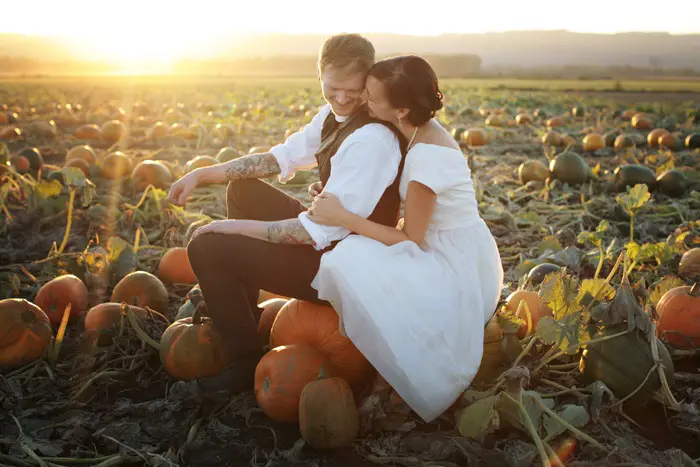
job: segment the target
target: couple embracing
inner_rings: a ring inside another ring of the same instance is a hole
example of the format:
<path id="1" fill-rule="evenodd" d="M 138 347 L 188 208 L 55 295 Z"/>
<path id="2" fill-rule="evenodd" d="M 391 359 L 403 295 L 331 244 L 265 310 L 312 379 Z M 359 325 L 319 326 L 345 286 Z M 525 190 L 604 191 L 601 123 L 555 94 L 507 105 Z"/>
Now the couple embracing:
<path id="1" fill-rule="evenodd" d="M 318 69 L 322 92 L 327 103 L 304 128 L 266 153 L 254 154 L 188 173 L 171 187 L 169 201 L 182 206 L 193 189 L 200 185 L 227 182 L 227 220 L 217 220 L 196 230 L 188 246 L 189 257 L 215 327 L 223 336 L 232 366 L 217 376 L 196 381 L 198 392 L 251 390 L 256 366 L 263 353 L 257 334 L 259 290 L 332 306 L 340 316 L 340 328 L 412 409 L 427 422 L 433 420 L 449 407 L 472 381 L 482 358 L 484 327 L 498 304 L 504 274 L 495 240 L 479 214 L 469 168 L 457 143 L 433 116 L 443 105 L 436 75 L 428 63 L 418 56 L 400 56 L 375 62 L 374 46 L 358 34 L 341 34 L 326 39 L 319 52 Z M 297 170 L 317 167 L 321 178 L 308 189 L 313 201 L 310 208 L 261 179 L 277 175 L 282 183 L 292 178 Z M 404 217 L 398 220 L 404 202 Z"/>

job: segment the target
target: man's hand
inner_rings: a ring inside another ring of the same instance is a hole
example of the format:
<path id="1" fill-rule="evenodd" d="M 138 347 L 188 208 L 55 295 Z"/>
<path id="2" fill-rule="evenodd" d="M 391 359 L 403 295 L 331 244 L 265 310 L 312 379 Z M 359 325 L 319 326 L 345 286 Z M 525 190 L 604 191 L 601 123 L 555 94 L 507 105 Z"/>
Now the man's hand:
<path id="1" fill-rule="evenodd" d="M 314 200 L 313 199 L 320 194 L 323 189 L 323 185 L 321 181 L 319 181 L 312 183 L 308 188 L 308 192 L 310 199 Z"/>
<path id="2" fill-rule="evenodd" d="M 195 170 L 185 175 L 181 178 L 171 185 L 167 200 L 173 204 L 180 206 L 184 205 L 192 191 L 198 186 L 199 181 L 197 172 L 197 168 Z"/>

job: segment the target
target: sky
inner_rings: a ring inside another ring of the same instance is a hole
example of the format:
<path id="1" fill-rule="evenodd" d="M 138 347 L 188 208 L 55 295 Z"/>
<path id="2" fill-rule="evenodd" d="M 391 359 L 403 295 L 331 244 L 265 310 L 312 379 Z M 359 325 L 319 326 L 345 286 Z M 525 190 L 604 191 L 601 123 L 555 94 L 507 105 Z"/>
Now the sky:
<path id="1" fill-rule="evenodd" d="M 96 50 L 134 60 L 146 60 L 154 56 L 175 56 L 184 51 L 190 52 L 198 43 L 221 35 L 258 33 L 325 34 L 345 32 L 437 35 L 447 33 L 473 33 L 515 30 L 566 30 L 578 32 L 609 33 L 632 31 L 661 31 L 676 34 L 700 33 L 700 0 L 670 0 L 646 6 L 638 0 L 588 0 L 576 3 L 551 0 L 445 0 L 421 1 L 352 0 L 345 2 L 338 0 L 252 0 L 197 0 L 193 1 L 161 0 L 119 0 L 115 2 L 97 2 L 93 0 L 32 0 L 4 2 L 0 33 L 75 36 L 85 39 Z"/>

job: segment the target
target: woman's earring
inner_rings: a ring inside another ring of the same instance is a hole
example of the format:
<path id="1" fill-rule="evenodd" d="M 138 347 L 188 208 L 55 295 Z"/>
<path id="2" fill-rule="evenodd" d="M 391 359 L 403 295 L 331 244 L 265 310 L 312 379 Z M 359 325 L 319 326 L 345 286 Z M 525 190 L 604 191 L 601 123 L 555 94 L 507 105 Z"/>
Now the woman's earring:
<path id="1" fill-rule="evenodd" d="M 398 117 L 398 124 L 399 128 L 402 128 L 403 127 L 402 123 L 401 118 L 400 116 L 396 116 Z"/>

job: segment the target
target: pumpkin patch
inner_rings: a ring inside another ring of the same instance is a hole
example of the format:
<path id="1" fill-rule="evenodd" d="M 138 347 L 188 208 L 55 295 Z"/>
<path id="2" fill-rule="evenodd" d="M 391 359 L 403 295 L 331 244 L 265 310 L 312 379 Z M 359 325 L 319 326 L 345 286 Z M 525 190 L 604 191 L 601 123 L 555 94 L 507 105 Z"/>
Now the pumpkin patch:
<path id="1" fill-rule="evenodd" d="M 461 149 L 470 172 L 478 212 L 498 245 L 504 282 L 491 316 L 469 316 L 469 323 L 485 329 L 479 365 L 467 387 L 435 422 L 425 423 L 410 408 L 411 394 L 398 394 L 342 332 L 336 309 L 251 287 L 252 320 L 247 329 L 261 342 L 253 386 L 241 393 L 205 392 L 203 387 L 237 369 L 225 350 L 233 339 L 217 330 L 217 318 L 226 308 L 211 309 L 188 260 L 187 245 L 197 227 L 227 218 L 226 183 L 197 186 L 182 207 L 167 200 L 168 189 L 185 173 L 270 150 L 310 122 L 324 102 L 316 80 L 138 77 L 63 78 L 61 84 L 29 76 L 0 85 L 0 235 L 0 441 L 0 465 L 114 465 L 122 463 L 222 464 L 414 465 L 529 464 L 570 464 L 672 465 L 682 449 L 692 460 L 700 458 L 697 443 L 700 342 L 696 284 L 700 279 L 700 180 L 697 169 L 700 128 L 696 96 L 652 80 L 610 82 L 585 79 L 565 81 L 476 79 L 440 80 L 445 105 L 434 116 Z M 318 180 L 318 169 L 310 166 L 285 184 L 274 174 L 263 181 L 308 204 L 307 186 Z M 426 319 L 440 319 L 441 296 L 425 308 Z M 645 93 L 639 89 L 656 86 L 665 92 Z M 521 408 L 529 415 L 533 430 L 523 421 Z"/>

